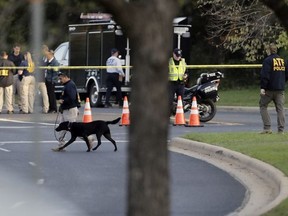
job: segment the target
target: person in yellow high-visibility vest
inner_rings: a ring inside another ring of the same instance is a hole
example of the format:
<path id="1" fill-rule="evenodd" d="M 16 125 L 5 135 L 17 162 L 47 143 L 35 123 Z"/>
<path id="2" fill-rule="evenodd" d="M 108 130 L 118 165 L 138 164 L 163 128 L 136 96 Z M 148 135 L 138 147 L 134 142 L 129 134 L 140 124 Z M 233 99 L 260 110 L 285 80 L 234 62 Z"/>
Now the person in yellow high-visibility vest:
<path id="1" fill-rule="evenodd" d="M 177 48 L 176 47 L 173 51 L 173 55 L 174 56 L 169 59 L 169 83 L 170 93 L 169 97 L 170 103 L 171 113 L 173 113 L 173 101 L 176 93 L 177 98 L 179 95 L 183 100 L 185 81 L 184 83 L 186 68 L 186 63 L 184 58 L 182 58 L 182 50 Z"/>

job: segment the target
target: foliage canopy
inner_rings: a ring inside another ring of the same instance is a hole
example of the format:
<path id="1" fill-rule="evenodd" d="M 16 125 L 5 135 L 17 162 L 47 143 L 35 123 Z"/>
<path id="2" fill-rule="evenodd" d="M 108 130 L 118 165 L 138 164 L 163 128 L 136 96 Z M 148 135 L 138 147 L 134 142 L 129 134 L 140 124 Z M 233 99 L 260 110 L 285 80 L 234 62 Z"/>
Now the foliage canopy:
<path id="1" fill-rule="evenodd" d="M 81 12 L 95 12 L 95 8 L 97 8 L 97 3 L 94 1 L 68 0 L 50 0 L 48 1 L 44 1 L 44 32 L 43 37 L 45 43 L 52 47 L 54 47 L 60 42 L 67 40 L 67 27 L 69 23 L 75 23 L 80 21 L 79 19 Z M 14 43 L 19 43 L 25 48 L 29 45 L 31 13 L 28 2 L 27 1 L 11 0 L 7 1 L 3 0 L 0 0 L 0 8 L 1 12 L 0 17 L 0 33 L 1 37 L 0 40 L 1 45 L 1 49 L 10 49 Z"/>
<path id="2" fill-rule="evenodd" d="M 234 1 L 226 0 L 197 0 L 198 7 L 202 12 L 202 16 L 208 16 L 209 21 L 206 27 L 208 35 L 208 39 L 211 44 L 217 47 L 223 47 L 232 52 L 241 51 L 245 56 L 246 60 L 251 62 L 263 59 L 264 56 L 263 47 L 271 42 L 275 42 L 279 48 L 288 49 L 288 41 L 287 34 L 277 18 L 271 10 L 265 6 L 258 0 L 238 0 Z"/>

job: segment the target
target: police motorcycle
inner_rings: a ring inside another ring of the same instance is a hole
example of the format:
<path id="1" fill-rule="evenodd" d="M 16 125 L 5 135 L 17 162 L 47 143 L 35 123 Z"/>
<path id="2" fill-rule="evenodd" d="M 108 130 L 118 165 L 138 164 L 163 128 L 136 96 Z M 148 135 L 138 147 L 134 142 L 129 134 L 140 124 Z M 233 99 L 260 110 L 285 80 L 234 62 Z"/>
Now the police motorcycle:
<path id="1" fill-rule="evenodd" d="M 197 80 L 196 85 L 188 88 L 185 87 L 184 96 L 182 100 L 184 112 L 190 112 L 192 104 L 192 100 L 195 95 L 197 102 L 198 110 L 201 123 L 202 122 L 207 122 L 214 118 L 217 111 L 215 102 L 216 103 L 220 98 L 218 94 L 218 87 L 220 83 L 221 78 L 224 78 L 224 74 L 218 71 L 217 72 L 207 73 L 202 73 Z M 173 111 L 176 113 L 177 103 L 177 98 L 175 98 L 173 107 Z"/>

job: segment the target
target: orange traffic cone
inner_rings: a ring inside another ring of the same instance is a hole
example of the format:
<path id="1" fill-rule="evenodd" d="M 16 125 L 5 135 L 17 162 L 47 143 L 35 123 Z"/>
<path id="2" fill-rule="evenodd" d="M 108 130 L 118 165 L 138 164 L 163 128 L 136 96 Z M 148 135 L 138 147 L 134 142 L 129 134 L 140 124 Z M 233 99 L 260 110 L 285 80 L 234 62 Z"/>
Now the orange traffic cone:
<path id="1" fill-rule="evenodd" d="M 86 101 L 84 109 L 83 120 L 81 120 L 85 123 L 93 122 L 92 121 L 92 115 L 91 111 L 89 98 L 86 98 Z"/>
<path id="2" fill-rule="evenodd" d="M 178 96 L 177 106 L 175 118 L 173 126 L 174 124 L 174 126 L 179 125 L 185 125 L 185 121 L 184 114 L 183 105 L 182 101 L 181 96 Z"/>
<path id="3" fill-rule="evenodd" d="M 192 100 L 192 105 L 190 115 L 189 122 L 190 123 L 185 125 L 185 126 L 190 127 L 203 127 L 203 125 L 200 125 L 199 114 L 198 110 L 196 97 L 194 96 Z"/>
<path id="4" fill-rule="evenodd" d="M 126 126 L 130 125 L 130 117 L 129 106 L 127 96 L 124 97 L 123 107 L 121 121 L 119 125 L 120 126 Z"/>

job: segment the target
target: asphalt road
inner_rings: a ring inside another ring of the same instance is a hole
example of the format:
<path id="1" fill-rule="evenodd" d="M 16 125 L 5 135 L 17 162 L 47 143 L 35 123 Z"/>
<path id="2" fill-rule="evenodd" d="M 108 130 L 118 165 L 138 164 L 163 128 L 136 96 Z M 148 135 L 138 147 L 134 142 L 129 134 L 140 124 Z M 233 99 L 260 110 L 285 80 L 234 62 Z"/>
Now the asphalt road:
<path id="1" fill-rule="evenodd" d="M 17 215 L 21 214 L 37 215 L 86 216 L 84 215 L 124 216 L 126 212 L 126 199 L 127 181 L 126 176 L 127 144 L 127 127 L 111 126 L 112 135 L 118 144 L 118 152 L 113 152 L 113 146 L 103 138 L 103 144 L 96 152 L 86 153 L 86 145 L 80 140 L 68 147 L 67 151 L 62 153 L 50 151 L 56 144 L 53 131 L 56 114 L 40 115 L 35 114 L 29 115 L 16 114 L 12 115 L 1 114 L 0 119 L 0 167 L 1 179 L 0 212 L 5 212 L 5 215 Z M 171 152 L 170 157 L 171 189 L 171 216 L 201 215 L 214 216 L 226 215 L 240 207 L 245 197 L 246 189 L 235 179 L 223 171 L 203 161 L 180 154 Z M 214 120 L 199 128 L 190 128 L 169 126 L 170 134 L 169 139 L 192 131 L 201 132 L 238 131 L 245 130 L 261 130 L 261 124 L 258 112 L 254 111 L 247 112 L 228 110 L 219 110 Z M 116 108 L 110 109 L 96 109 L 92 108 L 93 119 L 113 119 L 121 115 L 121 110 Z"/>

